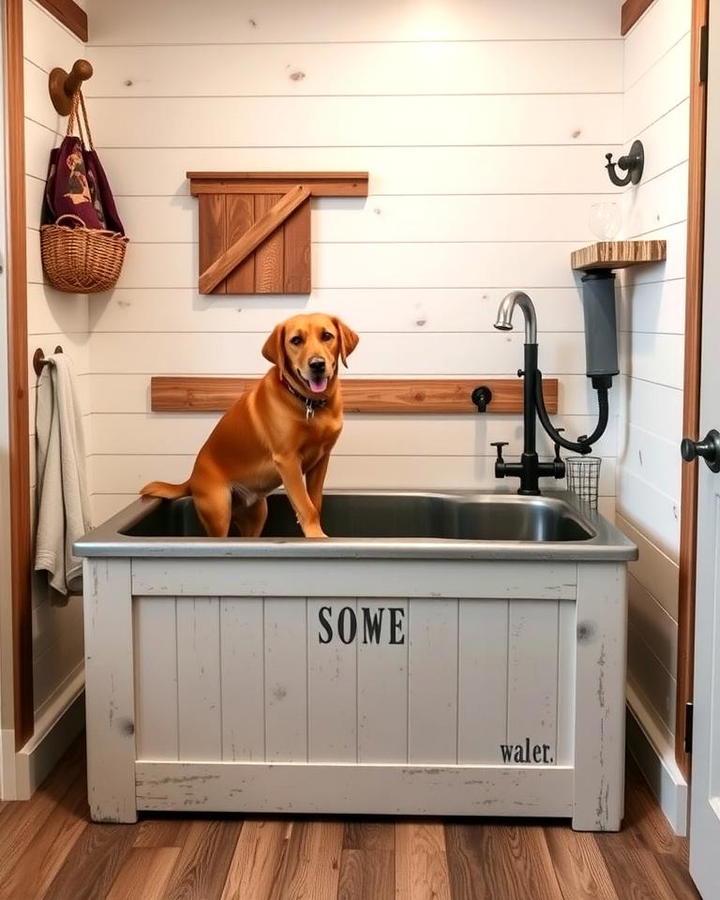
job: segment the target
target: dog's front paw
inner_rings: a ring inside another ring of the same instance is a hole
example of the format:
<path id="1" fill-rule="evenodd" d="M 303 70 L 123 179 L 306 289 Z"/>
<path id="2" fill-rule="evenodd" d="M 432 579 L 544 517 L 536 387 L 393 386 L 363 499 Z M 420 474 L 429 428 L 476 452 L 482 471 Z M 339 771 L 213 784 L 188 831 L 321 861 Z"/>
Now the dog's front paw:
<path id="1" fill-rule="evenodd" d="M 327 538 L 327 536 L 319 526 L 314 528 L 309 527 L 304 530 L 304 536 L 307 538 Z"/>

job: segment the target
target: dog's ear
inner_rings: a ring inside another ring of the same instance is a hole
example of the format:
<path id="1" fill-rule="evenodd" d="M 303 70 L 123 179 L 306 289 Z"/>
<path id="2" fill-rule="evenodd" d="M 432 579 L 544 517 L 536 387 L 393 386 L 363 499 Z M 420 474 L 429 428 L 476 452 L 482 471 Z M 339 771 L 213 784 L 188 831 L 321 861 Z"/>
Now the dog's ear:
<path id="1" fill-rule="evenodd" d="M 278 366 L 280 376 L 283 377 L 284 373 L 285 350 L 284 352 L 285 329 L 284 322 L 277 325 L 267 339 L 262 349 L 262 354 L 264 358 Z"/>
<path id="2" fill-rule="evenodd" d="M 347 358 L 355 349 L 359 341 L 359 336 L 343 322 L 338 318 L 334 316 L 333 321 L 338 331 L 339 345 L 339 354 L 344 366 L 347 367 Z"/>

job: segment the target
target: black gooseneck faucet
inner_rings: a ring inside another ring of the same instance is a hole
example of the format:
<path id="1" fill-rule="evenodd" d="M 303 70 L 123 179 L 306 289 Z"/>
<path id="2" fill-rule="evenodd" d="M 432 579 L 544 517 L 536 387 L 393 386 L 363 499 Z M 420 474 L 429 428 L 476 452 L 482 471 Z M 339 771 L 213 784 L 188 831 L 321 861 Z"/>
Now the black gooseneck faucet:
<path id="1" fill-rule="evenodd" d="M 565 474 L 565 465 L 559 454 L 559 443 L 555 442 L 555 459 L 549 462 L 541 462 L 536 451 L 536 400 L 538 388 L 541 384 L 539 377 L 536 315 L 532 301 L 528 295 L 520 291 L 514 291 L 505 296 L 500 305 L 494 328 L 506 331 L 512 330 L 512 317 L 516 305 L 522 310 L 525 322 L 524 368 L 517 373 L 523 380 L 524 444 L 520 462 L 506 462 L 502 455 L 502 448 L 508 443 L 499 441 L 492 444 L 497 450 L 495 473 L 497 478 L 520 477 L 519 495 L 539 495 L 539 477 L 563 478 Z"/>
<path id="2" fill-rule="evenodd" d="M 612 376 L 618 374 L 614 289 L 614 276 L 608 270 L 586 273 L 583 279 L 583 301 L 585 314 L 587 373 L 598 396 L 598 423 L 590 436 L 580 436 L 575 442 L 561 436 L 562 428 L 556 429 L 551 422 L 545 406 L 542 388 L 542 374 L 538 368 L 537 324 L 534 306 L 529 296 L 520 290 L 506 295 L 500 303 L 494 328 L 505 331 L 513 330 L 512 317 L 516 306 L 522 310 L 525 321 L 524 367 L 517 375 L 524 379 L 524 447 L 520 462 L 505 462 L 501 450 L 508 442 L 492 442 L 497 451 L 495 474 L 497 478 L 516 477 L 520 479 L 519 495 L 539 495 L 539 477 L 552 477 L 559 479 L 565 477 L 565 464 L 560 456 L 560 447 L 582 455 L 590 453 L 592 444 L 599 440 L 607 427 L 609 414 L 608 391 L 612 384 Z M 540 462 L 536 450 L 536 415 L 554 443 L 555 456 L 552 461 Z"/>

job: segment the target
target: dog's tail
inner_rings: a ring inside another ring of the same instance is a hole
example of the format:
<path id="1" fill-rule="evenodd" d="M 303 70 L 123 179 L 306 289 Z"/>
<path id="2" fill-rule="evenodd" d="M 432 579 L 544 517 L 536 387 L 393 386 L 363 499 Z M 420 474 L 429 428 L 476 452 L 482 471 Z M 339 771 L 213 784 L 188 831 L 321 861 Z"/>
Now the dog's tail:
<path id="1" fill-rule="evenodd" d="M 174 484 L 158 481 L 151 482 L 144 486 L 140 491 L 141 496 L 145 496 L 168 499 L 176 499 L 188 496 L 190 493 L 189 480 L 180 484 Z"/>

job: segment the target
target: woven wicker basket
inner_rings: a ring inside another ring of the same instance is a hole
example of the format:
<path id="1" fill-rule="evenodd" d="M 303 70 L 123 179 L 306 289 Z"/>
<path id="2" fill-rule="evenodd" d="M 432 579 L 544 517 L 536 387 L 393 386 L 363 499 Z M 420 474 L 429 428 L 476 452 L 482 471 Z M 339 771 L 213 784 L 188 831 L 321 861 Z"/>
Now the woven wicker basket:
<path id="1" fill-rule="evenodd" d="M 111 289 L 117 282 L 123 265 L 128 239 L 122 234 L 104 230 L 86 228 L 79 217 L 67 215 L 60 217 L 55 224 L 40 227 L 42 265 L 51 285 L 60 291 L 72 293 L 96 293 Z M 77 228 L 60 224 L 63 219 L 74 219 L 81 224 Z"/>

